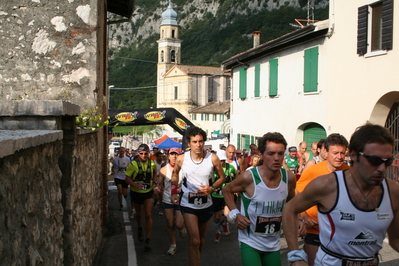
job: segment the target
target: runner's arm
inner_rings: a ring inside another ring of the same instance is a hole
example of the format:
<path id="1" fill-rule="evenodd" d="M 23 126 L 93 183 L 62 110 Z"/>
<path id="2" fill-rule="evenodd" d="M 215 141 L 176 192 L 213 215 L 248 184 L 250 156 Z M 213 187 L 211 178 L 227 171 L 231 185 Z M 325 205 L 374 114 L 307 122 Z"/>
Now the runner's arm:
<path id="1" fill-rule="evenodd" d="M 388 233 L 389 245 L 398 252 L 399 252 L 399 229 L 398 231 L 399 223 L 399 185 L 393 181 L 391 180 L 386 180 L 389 184 L 390 191 L 393 210 L 394 212 L 394 217 L 387 231 Z"/>
<path id="2" fill-rule="evenodd" d="M 236 177 L 236 179 L 231 182 L 224 187 L 223 190 L 224 199 L 226 204 L 231 211 L 236 210 L 237 206 L 234 197 L 234 193 L 245 192 L 249 187 L 253 186 L 253 180 L 250 171 L 244 171 Z M 236 216 L 236 225 L 238 229 L 244 229 L 250 225 L 250 220 L 246 217 L 238 213 Z"/>

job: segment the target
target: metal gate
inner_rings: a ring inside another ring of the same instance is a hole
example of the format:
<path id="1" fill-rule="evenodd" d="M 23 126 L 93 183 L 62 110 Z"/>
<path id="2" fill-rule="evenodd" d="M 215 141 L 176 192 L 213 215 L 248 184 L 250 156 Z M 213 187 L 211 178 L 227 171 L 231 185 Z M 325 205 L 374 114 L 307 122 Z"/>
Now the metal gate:
<path id="1" fill-rule="evenodd" d="M 392 107 L 386 121 L 385 126 L 391 133 L 395 137 L 395 141 L 394 154 L 395 159 L 391 167 L 387 170 L 386 174 L 387 178 L 393 179 L 394 180 L 399 183 L 399 129 L 399 103 L 395 103 Z"/>

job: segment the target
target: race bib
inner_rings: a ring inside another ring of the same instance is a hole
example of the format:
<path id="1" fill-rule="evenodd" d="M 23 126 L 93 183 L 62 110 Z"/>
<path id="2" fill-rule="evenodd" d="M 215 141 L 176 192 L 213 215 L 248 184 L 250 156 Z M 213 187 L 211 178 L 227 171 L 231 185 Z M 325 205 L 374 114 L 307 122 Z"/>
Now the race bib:
<path id="1" fill-rule="evenodd" d="M 201 206 L 207 203 L 207 196 L 202 193 L 192 193 L 190 192 L 188 196 L 188 200 L 189 204 L 196 206 Z"/>
<path id="2" fill-rule="evenodd" d="M 266 217 L 258 216 L 256 221 L 255 230 L 254 234 L 258 236 L 267 237 L 275 236 L 279 234 L 280 233 L 281 225 L 281 221 L 282 221 L 281 217 Z"/>
<path id="3" fill-rule="evenodd" d="M 146 183 L 143 183 L 142 186 L 141 190 L 145 191 L 146 190 L 150 189 L 150 184 Z"/>
<path id="4" fill-rule="evenodd" d="M 375 257 L 375 258 L 367 260 L 360 260 L 362 261 L 356 260 L 352 260 L 344 259 L 342 262 L 342 266 L 375 266 L 379 265 L 379 261 L 378 257 Z"/>

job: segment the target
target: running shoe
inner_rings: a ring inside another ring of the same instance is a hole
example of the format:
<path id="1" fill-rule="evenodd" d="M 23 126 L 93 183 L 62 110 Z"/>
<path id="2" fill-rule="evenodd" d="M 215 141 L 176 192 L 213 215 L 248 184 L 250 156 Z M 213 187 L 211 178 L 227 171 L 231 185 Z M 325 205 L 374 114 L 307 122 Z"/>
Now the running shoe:
<path id="1" fill-rule="evenodd" d="M 162 210 L 159 210 L 158 212 L 158 216 L 163 216 L 163 214 Z"/>
<path id="2" fill-rule="evenodd" d="M 142 228 L 138 228 L 138 239 L 141 243 L 144 239 L 143 234 L 143 229 Z"/>
<path id="3" fill-rule="evenodd" d="M 223 223 L 222 226 L 223 229 L 222 232 L 223 235 L 226 236 L 230 235 L 229 225 L 227 221 Z"/>
<path id="4" fill-rule="evenodd" d="M 145 245 L 144 250 L 147 252 L 151 251 L 150 243 L 150 239 L 147 238 L 145 241 Z"/>
<path id="5" fill-rule="evenodd" d="M 184 229 L 179 230 L 179 233 L 181 238 L 185 238 L 187 236 L 187 232 L 186 228 L 182 228 Z"/>
<path id="6" fill-rule="evenodd" d="M 216 243 L 220 243 L 221 235 L 220 233 L 216 233 L 216 235 L 214 241 Z"/>
<path id="7" fill-rule="evenodd" d="M 134 219 L 136 211 L 135 210 L 134 208 L 130 213 L 129 217 L 130 219 Z"/>
<path id="8" fill-rule="evenodd" d="M 170 246 L 169 250 L 167 252 L 168 255 L 174 255 L 176 252 L 176 247 Z"/>

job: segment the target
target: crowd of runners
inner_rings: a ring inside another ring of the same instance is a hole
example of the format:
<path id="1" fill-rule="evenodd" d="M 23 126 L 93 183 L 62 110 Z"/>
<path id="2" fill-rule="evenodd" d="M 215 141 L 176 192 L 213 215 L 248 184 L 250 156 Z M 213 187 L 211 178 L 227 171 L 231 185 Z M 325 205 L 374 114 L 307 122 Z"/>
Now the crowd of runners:
<path id="1" fill-rule="evenodd" d="M 120 209 L 123 210 L 122 197 L 127 198 L 129 185 L 131 205 L 130 218 L 136 220 L 138 227 L 136 238 L 143 243 L 145 251 L 151 251 L 152 207 L 157 206 L 159 215 L 164 215 L 170 244 L 166 253 L 173 256 L 176 252 L 176 231 L 182 237 L 188 236 L 190 265 L 200 265 L 202 250 L 205 244 L 205 234 L 211 220 L 215 234 L 214 242 L 219 244 L 222 235 L 230 235 L 229 223 L 237 227 L 242 265 L 249 266 L 265 265 L 276 266 L 281 265 L 280 244 L 280 235 L 283 229 L 289 249 L 288 262 L 292 265 L 345 265 L 379 265 L 378 253 L 387 234 L 391 246 L 399 252 L 399 214 L 399 185 L 385 176 L 387 169 L 394 161 L 395 138 L 384 128 L 373 124 L 366 124 L 357 128 L 349 140 L 336 132 L 312 144 L 307 152 L 307 143 L 302 142 L 297 146 L 288 147 L 283 135 L 277 132 L 270 132 L 263 135 L 256 144 L 251 144 L 248 152 L 229 145 L 217 151 L 203 150 L 207 134 L 199 127 L 189 127 L 186 133 L 188 148 L 184 151 L 176 147 L 161 151 L 155 147 L 151 151 L 148 145 L 142 143 L 136 151 L 129 151 L 122 147 L 113 159 L 112 170 L 117 187 Z M 304 238 L 304 248 L 299 250 L 298 239 Z"/>

